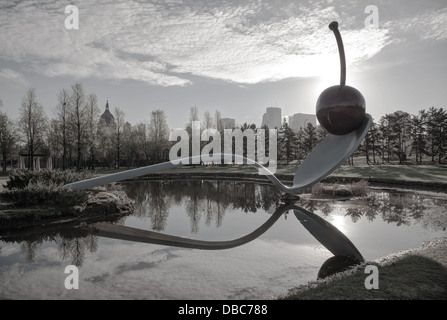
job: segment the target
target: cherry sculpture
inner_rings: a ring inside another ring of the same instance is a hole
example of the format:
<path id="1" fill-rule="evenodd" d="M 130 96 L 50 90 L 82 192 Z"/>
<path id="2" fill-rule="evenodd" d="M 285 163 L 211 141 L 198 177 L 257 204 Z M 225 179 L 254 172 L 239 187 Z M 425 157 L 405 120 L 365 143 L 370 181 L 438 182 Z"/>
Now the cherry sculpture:
<path id="1" fill-rule="evenodd" d="M 329 29 L 334 32 L 337 42 L 339 51 L 341 68 L 340 85 L 331 86 L 323 91 L 318 98 L 316 106 L 316 113 L 319 123 L 330 133 L 336 135 L 345 135 L 360 127 L 364 119 L 366 106 L 364 97 L 357 89 L 345 85 L 346 79 L 346 65 L 344 49 L 342 39 L 338 27 L 338 23 L 335 21 L 329 24 Z"/>

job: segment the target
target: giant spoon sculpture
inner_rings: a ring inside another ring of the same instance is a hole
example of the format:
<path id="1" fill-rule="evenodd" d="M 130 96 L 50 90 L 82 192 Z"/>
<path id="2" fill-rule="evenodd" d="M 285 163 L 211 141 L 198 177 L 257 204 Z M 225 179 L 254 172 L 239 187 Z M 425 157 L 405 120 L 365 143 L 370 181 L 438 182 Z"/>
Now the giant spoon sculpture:
<path id="1" fill-rule="evenodd" d="M 341 69 L 340 76 L 340 85 L 330 87 L 323 91 L 317 101 L 316 110 L 318 121 L 329 133 L 309 154 L 297 169 L 293 178 L 293 186 L 286 186 L 267 169 L 259 163 L 237 155 L 227 154 L 215 155 L 223 160 L 233 160 L 244 161 L 248 164 L 257 168 L 279 189 L 288 194 L 294 194 L 303 189 L 308 188 L 322 180 L 343 164 L 358 147 L 365 137 L 371 125 L 372 119 L 370 115 L 365 112 L 366 104 L 362 94 L 356 89 L 346 85 L 346 64 L 343 44 L 338 27 L 338 23 L 334 21 L 329 25 L 329 29 L 333 31 L 338 45 Z M 334 226 L 320 217 L 300 207 L 293 205 L 286 205 L 279 208 L 266 223 L 251 233 L 241 238 L 228 241 L 200 241 L 122 226 L 118 226 L 108 223 L 98 223 L 94 225 L 94 230 L 101 236 L 125 240 L 210 250 L 226 249 L 238 246 L 253 240 L 268 229 L 285 211 L 292 210 L 297 218 L 316 239 L 335 255 L 322 266 L 321 274 L 330 274 L 331 264 L 336 263 L 341 258 L 342 263 L 351 265 L 363 262 L 364 258 L 348 238 Z M 196 160 L 200 160 L 200 156 L 194 156 L 180 160 L 176 163 L 167 162 L 68 184 L 63 188 L 76 189 L 84 189 L 119 181 L 126 180 L 156 172 L 168 170 Z"/>
<path id="2" fill-rule="evenodd" d="M 288 194 L 294 194 L 303 189 L 309 188 L 329 175 L 344 163 L 358 147 L 366 135 L 372 122 L 371 116 L 365 113 L 365 100 L 362 95 L 357 89 L 345 85 L 346 79 L 346 67 L 343 43 L 338 28 L 338 23 L 334 21 L 328 26 L 335 34 L 339 50 L 341 69 L 340 85 L 330 87 L 322 92 L 317 101 L 316 108 L 317 117 L 320 123 L 328 132 L 327 136 L 311 151 L 295 172 L 292 186 L 285 185 L 266 168 L 259 163 L 241 156 L 230 154 L 220 154 L 214 155 L 228 162 L 234 159 L 246 163 L 259 169 L 277 188 Z M 200 155 L 175 161 L 177 163 L 167 162 L 153 165 L 67 184 L 63 188 L 76 189 L 84 189 L 129 179 L 171 169 L 200 159 Z"/>
<path id="3" fill-rule="evenodd" d="M 337 42 L 339 51 L 341 68 L 340 85 L 330 87 L 323 91 L 317 100 L 316 109 L 317 117 L 320 123 L 328 132 L 327 136 L 313 149 L 297 169 L 294 176 L 292 186 L 286 186 L 266 168 L 253 160 L 231 154 L 219 154 L 214 156 L 227 161 L 235 160 L 244 161 L 248 164 L 257 168 L 279 189 L 288 194 L 294 194 L 319 182 L 343 164 L 358 147 L 365 137 L 372 122 L 371 116 L 365 112 L 366 106 L 364 97 L 357 89 L 345 85 L 346 79 L 346 64 L 343 43 L 338 27 L 338 23 L 334 21 L 328 27 L 334 32 Z M 225 249 L 237 246 L 252 240 L 263 232 L 277 220 L 282 213 L 288 210 L 293 210 L 297 218 L 314 236 L 321 243 L 334 254 L 334 258 L 348 258 L 356 262 L 364 262 L 363 257 L 354 245 L 342 233 L 329 223 L 314 214 L 294 205 L 279 208 L 265 224 L 250 234 L 239 239 L 223 242 L 199 241 L 178 237 L 122 226 L 117 226 L 107 223 L 99 223 L 95 225 L 96 232 L 103 236 L 136 241 L 210 250 Z M 196 160 L 200 160 L 200 156 L 193 156 L 174 163 L 168 162 L 85 180 L 65 185 L 64 188 L 75 189 L 83 189 L 129 179 L 148 174 L 171 169 Z"/>

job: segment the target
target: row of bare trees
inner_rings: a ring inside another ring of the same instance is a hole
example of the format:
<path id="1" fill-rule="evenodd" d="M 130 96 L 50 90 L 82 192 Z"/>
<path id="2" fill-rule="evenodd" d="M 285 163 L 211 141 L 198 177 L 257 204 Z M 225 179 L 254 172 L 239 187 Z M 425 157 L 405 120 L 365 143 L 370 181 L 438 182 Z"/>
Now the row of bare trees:
<path id="1" fill-rule="evenodd" d="M 14 121 L 0 108 L 0 147 L 2 159 L 2 168 L 5 172 L 7 165 L 15 166 L 19 155 L 27 160 L 27 167 L 33 169 L 36 158 L 43 156 L 51 161 L 46 167 L 68 169 L 75 168 L 79 170 L 84 168 L 93 169 L 98 166 L 119 168 L 124 162 L 127 166 L 135 166 L 164 160 L 168 144 L 169 130 L 166 117 L 162 110 L 155 110 L 149 115 L 148 119 L 133 126 L 125 120 L 125 114 L 121 108 L 115 107 L 113 111 L 112 121 L 108 123 L 102 118 L 97 97 L 94 93 L 86 93 L 81 83 L 75 83 L 69 88 L 61 89 L 57 95 L 57 104 L 51 117 L 46 114 L 43 105 L 40 103 L 35 89 L 28 89 L 21 102 L 18 119 Z"/>
<path id="2" fill-rule="evenodd" d="M 99 166 L 108 168 L 133 167 L 168 161 L 169 151 L 175 142 L 169 141 L 169 128 L 166 116 L 163 110 L 155 110 L 148 114 L 148 118 L 134 125 L 126 122 L 124 111 L 118 107 L 114 107 L 112 123 L 108 123 L 102 118 L 97 97 L 94 93 L 86 93 L 81 83 L 75 83 L 69 88 L 61 89 L 57 95 L 57 102 L 51 118 L 45 113 L 43 105 L 39 101 L 36 90 L 28 89 L 21 102 L 19 118 L 15 121 L 9 118 L 3 110 L 0 99 L 0 154 L 2 158 L 2 170 L 5 171 L 9 162 L 13 166 L 19 155 L 28 159 L 27 167 L 33 169 L 34 157 L 44 155 L 52 161 L 47 167 L 66 169 L 75 168 L 79 170 L 83 168 L 94 169 Z M 374 121 L 364 141 L 355 154 L 365 156 L 368 164 L 377 164 L 395 161 L 404 164 L 413 159 L 415 163 L 431 162 L 442 163 L 446 158 L 447 113 L 444 109 L 432 107 L 413 115 L 400 111 L 382 116 L 378 122 Z M 277 153 L 279 159 L 288 163 L 293 160 L 302 160 L 326 134 L 325 130 L 319 126 L 314 126 L 310 123 L 298 131 L 292 130 L 285 121 L 278 130 Z M 213 115 L 206 110 L 201 122 L 201 129 L 215 129 L 223 135 L 224 126 L 221 113 L 217 110 Z M 201 120 L 198 107 L 192 107 L 185 128 L 191 138 L 192 122 Z M 245 123 L 239 127 L 242 131 L 258 129 L 255 124 Z M 269 145 L 268 127 L 264 126 L 266 153 Z M 201 148 L 209 142 L 201 141 Z"/>

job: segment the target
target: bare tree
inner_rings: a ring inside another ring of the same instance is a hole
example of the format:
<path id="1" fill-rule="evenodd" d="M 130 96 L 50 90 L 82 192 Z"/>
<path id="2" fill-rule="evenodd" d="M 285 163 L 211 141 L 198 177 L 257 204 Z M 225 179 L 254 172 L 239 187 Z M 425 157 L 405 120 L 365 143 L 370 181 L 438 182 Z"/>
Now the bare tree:
<path id="1" fill-rule="evenodd" d="M 92 93 L 87 96 L 87 104 L 86 108 L 87 114 L 87 118 L 86 137 L 88 146 L 89 158 L 89 166 L 93 171 L 95 164 L 95 157 L 96 149 L 98 141 L 97 136 L 98 124 L 98 120 L 100 115 L 100 111 L 98 106 L 97 97 L 95 94 Z"/>
<path id="2" fill-rule="evenodd" d="M 199 111 L 197 107 L 198 106 L 195 106 L 190 108 L 189 123 L 188 122 L 187 126 L 192 124 L 193 121 L 199 121 Z"/>
<path id="3" fill-rule="evenodd" d="M 53 159 L 53 163 L 52 168 L 57 167 L 57 160 L 60 156 L 61 152 L 60 148 L 62 147 L 62 143 L 61 142 L 62 136 L 59 131 L 60 126 L 61 127 L 58 119 L 51 119 L 49 125 L 47 129 L 47 141 L 50 155 L 51 155 Z"/>
<path id="4" fill-rule="evenodd" d="M 149 160 L 148 159 L 148 140 L 146 131 L 146 125 L 143 123 L 138 123 L 134 129 L 136 140 L 135 140 L 137 147 L 136 155 L 137 161 L 137 166 L 141 165 L 140 164 L 140 160 L 142 159 L 145 161 Z"/>
<path id="5" fill-rule="evenodd" d="M 25 140 L 29 159 L 29 168 L 34 169 L 34 156 L 39 149 L 43 145 L 44 135 L 47 119 L 42 105 L 38 102 L 35 89 L 29 89 L 26 94 L 22 99 L 20 110 L 20 114 L 18 122 L 20 130 Z"/>
<path id="6" fill-rule="evenodd" d="M 114 110 L 115 116 L 116 130 L 115 134 L 116 150 L 117 161 L 116 168 L 119 169 L 120 167 L 121 158 L 122 144 L 122 136 L 124 128 L 125 120 L 125 114 L 119 107 L 115 107 Z"/>
<path id="7" fill-rule="evenodd" d="M 70 106 L 69 113 L 70 125 L 72 129 L 75 136 L 76 158 L 76 165 L 77 171 L 81 169 L 82 154 L 83 154 L 86 143 L 85 138 L 87 119 L 86 101 L 85 94 L 81 83 L 76 83 L 72 85 L 72 93 L 70 97 Z"/>
<path id="8" fill-rule="evenodd" d="M 204 114 L 204 121 L 203 125 L 205 129 L 215 128 L 214 120 L 212 116 L 209 111 L 206 111 Z"/>
<path id="9" fill-rule="evenodd" d="M 167 122 L 166 116 L 163 110 L 158 109 L 152 112 L 150 117 L 149 128 L 148 126 L 150 144 L 152 148 L 151 152 L 154 158 L 154 162 L 158 162 L 163 158 L 163 154 L 168 144 L 169 128 Z"/>
<path id="10" fill-rule="evenodd" d="M 214 119 L 215 121 L 217 131 L 222 132 L 223 132 L 223 128 L 224 129 L 222 125 L 222 117 L 221 112 L 216 110 L 215 113 Z"/>
<path id="11" fill-rule="evenodd" d="M 3 172 L 6 172 L 7 160 L 10 156 L 14 148 L 16 142 L 15 135 L 14 123 L 10 120 L 6 113 L 0 111 L 0 148 L 3 160 L 2 167 Z M 0 99 L 0 107 L 3 105 Z"/>
<path id="12" fill-rule="evenodd" d="M 62 145 L 62 169 L 65 170 L 67 165 L 67 160 L 69 137 L 68 138 L 69 132 L 68 121 L 69 105 L 70 101 L 69 92 L 67 89 L 61 89 L 57 97 L 58 103 L 56 109 L 56 115 L 59 126 L 58 132 L 61 136 L 60 141 Z"/>

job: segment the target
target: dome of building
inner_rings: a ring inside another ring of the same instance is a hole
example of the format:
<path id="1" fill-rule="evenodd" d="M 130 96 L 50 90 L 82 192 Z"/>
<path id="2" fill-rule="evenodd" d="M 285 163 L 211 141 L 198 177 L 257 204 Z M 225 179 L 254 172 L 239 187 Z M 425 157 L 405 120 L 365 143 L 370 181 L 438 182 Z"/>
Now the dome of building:
<path id="1" fill-rule="evenodd" d="M 112 113 L 110 112 L 109 108 L 108 99 L 106 105 L 105 109 L 106 108 L 103 114 L 101 115 L 100 120 L 104 119 L 106 126 L 110 126 L 113 121 L 114 121 L 114 117 Z"/>

